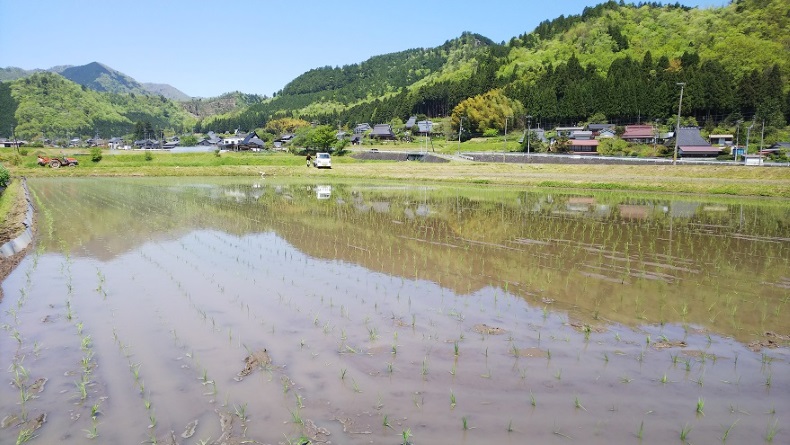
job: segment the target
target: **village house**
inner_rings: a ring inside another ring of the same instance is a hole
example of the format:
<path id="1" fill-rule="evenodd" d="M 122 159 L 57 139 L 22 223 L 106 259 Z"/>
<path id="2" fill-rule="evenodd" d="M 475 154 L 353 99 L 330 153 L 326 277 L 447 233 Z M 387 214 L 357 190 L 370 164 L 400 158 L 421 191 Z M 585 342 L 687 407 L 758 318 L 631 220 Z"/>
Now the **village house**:
<path id="1" fill-rule="evenodd" d="M 353 131 L 354 134 L 362 134 L 367 132 L 371 130 L 371 128 L 370 124 L 366 123 L 363 123 L 356 125 Z"/>
<path id="2" fill-rule="evenodd" d="M 678 155 L 681 157 L 715 157 L 719 155 L 722 150 L 718 147 L 713 147 L 701 136 L 699 127 L 680 127 L 676 134 L 677 139 Z"/>
<path id="3" fill-rule="evenodd" d="M 711 134 L 708 138 L 710 144 L 720 146 L 733 146 L 733 134 Z"/>
<path id="4" fill-rule="evenodd" d="M 621 139 L 631 143 L 637 143 L 646 144 L 655 143 L 657 137 L 655 129 L 652 125 L 630 125 L 625 127 L 625 131 L 621 137 Z"/>
<path id="5" fill-rule="evenodd" d="M 599 136 L 602 131 L 607 130 L 611 131 L 611 134 L 615 134 L 615 124 L 587 124 L 587 130 L 592 132 L 594 137 Z"/>
<path id="6" fill-rule="evenodd" d="M 585 129 L 582 127 L 556 127 L 555 130 L 557 138 L 570 138 L 573 132 L 578 131 L 582 131 Z"/>
<path id="7" fill-rule="evenodd" d="M 390 140 L 394 140 L 396 137 L 394 133 L 390 124 L 376 124 L 373 130 L 370 134 L 371 139 L 372 138 Z"/>
<path id="8" fill-rule="evenodd" d="M 575 154 L 586 155 L 598 155 L 597 148 L 601 141 L 594 139 L 571 139 L 568 141 L 569 145 L 569 150 Z"/>

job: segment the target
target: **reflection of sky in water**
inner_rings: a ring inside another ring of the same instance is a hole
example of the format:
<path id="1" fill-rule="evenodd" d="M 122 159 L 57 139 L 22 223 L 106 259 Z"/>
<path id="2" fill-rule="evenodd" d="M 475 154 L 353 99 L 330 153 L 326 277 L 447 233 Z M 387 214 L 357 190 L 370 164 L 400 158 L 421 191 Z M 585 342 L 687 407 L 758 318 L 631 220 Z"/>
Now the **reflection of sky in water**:
<path id="1" fill-rule="evenodd" d="M 687 312 L 690 320 L 743 338 L 746 324 L 755 332 L 787 326 L 790 322 L 775 315 L 778 302 L 790 286 L 782 273 L 790 255 L 785 230 L 790 210 L 761 200 L 750 204 L 638 198 L 627 195 L 581 195 L 493 189 L 490 193 L 474 188 L 386 186 L 292 183 L 268 180 L 188 179 L 124 180 L 113 182 L 103 180 L 34 180 L 34 187 L 58 217 L 54 222 L 57 241 L 44 239 L 42 244 L 56 250 L 69 245 L 75 254 L 107 259 L 150 241 L 175 239 L 193 230 L 212 229 L 240 236 L 273 231 L 310 256 L 348 261 L 390 274 L 414 278 L 416 270 L 422 277 L 462 293 L 491 286 L 505 286 L 528 300 L 542 292 L 552 299 L 567 302 L 589 311 L 605 311 L 607 317 L 625 323 L 670 320 L 681 321 Z M 635 291 L 656 300 L 669 298 L 664 308 L 642 307 L 630 300 Z M 743 315 L 734 323 L 724 317 L 708 315 L 709 299 L 721 302 L 719 312 L 734 311 Z M 576 295 L 587 295 L 583 303 L 569 300 Z"/>
<path id="2" fill-rule="evenodd" d="M 40 202 L 40 247 L 6 281 L 0 321 L 20 332 L 21 346 L 12 335 L 0 336 L 0 356 L 6 364 L 21 356 L 32 377 L 49 376 L 47 390 L 26 406 L 34 416 L 44 408 L 52 410 L 46 426 L 37 432 L 43 442 L 84 443 L 92 404 L 101 402 L 100 437 L 108 443 L 143 442 L 200 419 L 196 438 L 221 437 L 219 413 L 245 407 L 250 416 L 244 430 L 261 444 L 299 437 L 303 430 L 291 420 L 294 412 L 331 431 L 334 444 L 396 443 L 401 429 L 412 428 L 415 443 L 568 443 L 563 434 L 586 443 L 632 442 L 641 424 L 651 441 L 670 444 L 684 425 L 691 425 L 693 443 L 719 442 L 725 425 L 737 424 L 730 433 L 732 443 L 763 441 L 767 424 L 789 410 L 787 348 L 753 352 L 745 346 L 765 331 L 787 332 L 788 209 L 771 202 L 700 202 L 612 195 L 544 194 L 509 189 L 377 187 L 331 184 L 331 199 L 317 199 L 317 184 L 239 179 L 117 179 L 37 180 L 29 181 Z M 87 402 L 74 404 L 82 350 L 76 324 L 91 336 L 97 365 Z M 275 366 L 236 381 L 250 351 L 266 348 Z M 0 386 L 2 412 L 19 411 L 17 386 Z M 155 429 L 143 404 L 150 397 L 159 425 Z M 130 370 L 137 366 L 146 389 L 142 394 Z M 699 398 L 706 400 L 705 416 L 694 415 Z M 782 428 L 774 443 L 787 443 L 790 431 Z M 504 329 L 502 335 L 484 334 L 486 326 Z M 462 430 L 462 417 L 473 427 Z M 393 428 L 382 426 L 386 414 Z"/>

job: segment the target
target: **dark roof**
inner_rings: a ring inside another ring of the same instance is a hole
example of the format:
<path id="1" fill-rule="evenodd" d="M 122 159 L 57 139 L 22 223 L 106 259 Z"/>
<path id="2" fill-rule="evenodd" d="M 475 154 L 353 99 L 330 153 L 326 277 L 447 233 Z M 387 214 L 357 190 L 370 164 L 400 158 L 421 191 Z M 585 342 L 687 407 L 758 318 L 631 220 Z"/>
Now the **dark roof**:
<path id="1" fill-rule="evenodd" d="M 370 125 L 367 123 L 363 123 L 356 125 L 357 126 L 353 129 L 354 133 L 363 133 L 371 129 Z"/>
<path id="2" fill-rule="evenodd" d="M 393 138 L 396 136 L 393 132 L 390 124 L 377 124 L 373 129 L 372 134 L 371 132 L 371 137 L 386 137 Z"/>
<path id="3" fill-rule="evenodd" d="M 782 148 L 786 149 L 790 149 L 790 142 L 776 142 L 769 147 L 769 149 L 782 149 Z"/>
<path id="4" fill-rule="evenodd" d="M 260 140 L 260 139 L 256 132 L 254 131 L 245 136 L 245 138 L 241 141 L 240 145 L 250 145 L 250 141 L 254 138 Z"/>
<path id="5" fill-rule="evenodd" d="M 678 147 L 711 147 L 710 143 L 700 135 L 700 129 L 697 127 L 681 127 L 678 132 L 678 139 L 677 143 Z"/>
<path id="6" fill-rule="evenodd" d="M 246 138 L 243 145 L 254 146 L 263 147 L 265 146 L 265 142 L 256 136 L 255 136 L 247 140 Z"/>
<path id="7" fill-rule="evenodd" d="M 414 126 L 416 123 L 416 116 L 411 116 L 407 121 L 405 125 L 406 128 L 410 128 Z"/>

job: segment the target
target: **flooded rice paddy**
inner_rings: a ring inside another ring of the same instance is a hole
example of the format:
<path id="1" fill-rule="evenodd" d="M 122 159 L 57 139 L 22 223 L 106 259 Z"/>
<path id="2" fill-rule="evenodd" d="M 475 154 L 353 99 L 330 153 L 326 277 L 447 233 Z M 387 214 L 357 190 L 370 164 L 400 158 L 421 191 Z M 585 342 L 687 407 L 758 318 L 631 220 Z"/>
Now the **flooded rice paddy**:
<path id="1" fill-rule="evenodd" d="M 0 348 L 4 384 L 0 386 L 0 443 L 258 443 L 413 444 L 538 443 L 790 443 L 790 204 L 784 201 L 627 196 L 509 189 L 287 182 L 270 179 L 135 179 L 31 179 L 28 183 L 37 208 L 37 243 L 3 285 Z"/>

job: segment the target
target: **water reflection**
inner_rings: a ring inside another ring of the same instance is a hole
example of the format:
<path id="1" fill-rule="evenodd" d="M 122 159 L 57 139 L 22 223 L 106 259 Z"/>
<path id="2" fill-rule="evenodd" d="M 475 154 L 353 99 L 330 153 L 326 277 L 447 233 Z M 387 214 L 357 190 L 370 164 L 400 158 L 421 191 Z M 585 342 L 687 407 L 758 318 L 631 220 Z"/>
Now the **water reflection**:
<path id="1" fill-rule="evenodd" d="M 154 240 L 174 239 L 197 229 L 214 229 L 238 236 L 272 231 L 311 257 L 345 261 L 394 276 L 429 280 L 464 296 L 490 286 L 518 296 L 535 305 L 552 304 L 591 324 L 608 320 L 633 325 L 670 322 L 692 324 L 746 341 L 765 331 L 789 332 L 790 323 L 783 311 L 790 286 L 790 207 L 785 201 L 696 201 L 687 197 L 643 197 L 609 193 L 591 194 L 564 194 L 493 188 L 420 187 L 349 184 L 316 185 L 307 183 L 193 178 L 187 179 L 36 179 L 29 182 L 44 210 L 42 241 L 43 248 L 107 260 Z"/>

